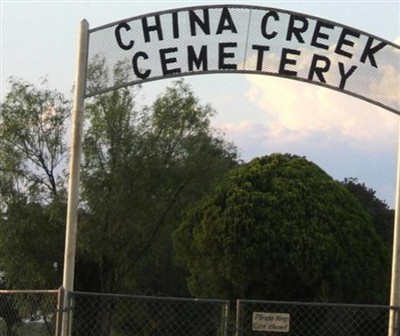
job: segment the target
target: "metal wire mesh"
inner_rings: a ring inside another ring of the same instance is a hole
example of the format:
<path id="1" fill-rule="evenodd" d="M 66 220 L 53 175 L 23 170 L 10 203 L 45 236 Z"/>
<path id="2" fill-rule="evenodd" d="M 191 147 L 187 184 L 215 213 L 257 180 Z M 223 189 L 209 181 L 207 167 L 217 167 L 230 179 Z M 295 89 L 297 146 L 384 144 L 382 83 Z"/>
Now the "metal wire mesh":
<path id="1" fill-rule="evenodd" d="M 388 332 L 389 316 L 391 312 L 398 314 L 400 308 L 383 306 L 288 302 L 237 300 L 236 313 L 229 309 L 229 302 L 224 300 L 205 300 L 157 297 L 71 292 L 69 296 L 69 308 L 65 310 L 69 315 L 69 323 L 73 336 L 210 336 L 277 336 L 281 335 L 294 336 L 386 336 Z M 56 319 L 59 318 L 57 307 L 62 302 L 57 300 L 63 297 L 63 291 L 2 291 L 0 293 L 0 336 L 56 336 L 60 335 Z"/>
<path id="2" fill-rule="evenodd" d="M 252 335 L 263 336 L 272 335 L 276 336 L 280 335 L 295 336 L 387 336 L 390 307 L 382 306 L 351 305 L 335 304 L 282 302 L 254 301 L 243 301 L 239 301 L 238 310 L 238 324 L 239 336 L 248 336 Z M 273 317 L 280 314 L 289 317 L 287 328 L 284 333 L 276 330 L 284 324 L 273 321 Z M 276 331 L 268 331 L 269 328 Z"/>
<path id="3" fill-rule="evenodd" d="M 0 290 L 0 336 L 51 336 L 55 335 L 58 291 L 8 291 Z"/>
<path id="4" fill-rule="evenodd" d="M 216 300 L 200 300 L 154 297 L 111 295 L 80 293 L 71 293 L 72 311 L 72 335 L 77 336 L 97 336 L 102 335 L 123 336 L 127 335 L 134 336 L 149 336 L 154 335 L 163 336 L 185 336 L 189 335 L 196 336 L 225 336 L 227 330 L 228 302 Z"/>
<path id="5" fill-rule="evenodd" d="M 356 29 L 324 19 L 274 8 L 240 5 L 215 5 L 184 8 L 154 13 L 130 18 L 95 28 L 90 30 L 88 53 L 89 72 L 86 95 L 87 97 L 120 87 L 163 78 L 204 73 L 231 73 L 236 72 L 273 75 L 307 82 L 331 88 L 361 98 L 400 114 L 400 46 Z"/>

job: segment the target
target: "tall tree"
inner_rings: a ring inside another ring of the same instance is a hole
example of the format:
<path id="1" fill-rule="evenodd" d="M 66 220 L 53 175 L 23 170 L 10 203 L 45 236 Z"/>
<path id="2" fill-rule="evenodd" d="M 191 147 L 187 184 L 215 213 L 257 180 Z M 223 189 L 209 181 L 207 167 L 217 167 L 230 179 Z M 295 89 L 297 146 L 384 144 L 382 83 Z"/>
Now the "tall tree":
<path id="1" fill-rule="evenodd" d="M 305 159 L 291 155 L 275 154 L 256 159 L 232 171 L 218 187 L 188 213 L 175 235 L 178 256 L 191 273 L 188 281 L 192 293 L 198 296 L 208 297 L 287 300 L 384 303 L 388 292 L 387 281 L 388 252 L 373 226 L 370 218 L 357 201 L 339 182 L 335 181 L 318 167 Z"/>
<path id="2" fill-rule="evenodd" d="M 98 265 L 99 283 L 96 287 L 105 292 L 114 292 L 131 289 L 161 291 L 183 291 L 171 283 L 177 280 L 172 261 L 171 234 L 179 221 L 182 208 L 205 192 L 229 169 L 235 164 L 236 154 L 235 148 L 216 135 L 210 126 L 210 117 L 214 111 L 208 106 L 201 105 L 187 84 L 179 80 L 156 100 L 152 106 L 141 110 L 135 109 L 134 94 L 130 89 L 123 89 L 95 98 L 87 107 L 89 125 L 84 141 L 84 158 L 82 180 L 84 202 L 87 213 L 80 229 L 80 252 Z"/>
<path id="3" fill-rule="evenodd" d="M 16 79 L 10 79 L 11 89 L 1 106 L 0 121 L 0 207 L 1 211 L 0 224 L 0 269 L 5 271 L 8 283 L 19 288 L 53 288 L 59 286 L 61 276 L 65 210 L 65 175 L 63 171 L 67 148 L 65 142 L 66 122 L 70 111 L 70 104 L 61 93 L 45 88 L 38 89 L 31 83 Z M 21 276 L 21 269 L 25 270 L 24 276 Z"/>
<path id="4" fill-rule="evenodd" d="M 6 181 L 11 180 L 13 188 L 25 193 L 29 192 L 29 197 L 48 203 L 52 201 L 63 187 L 65 177 L 61 170 L 66 159 L 67 146 L 64 138 L 66 131 L 66 121 L 69 117 L 70 111 L 70 104 L 61 93 L 47 89 L 37 89 L 34 84 L 11 78 L 10 80 L 11 90 L 5 97 L 0 116 L 0 146 L 1 164 L 0 169 L 2 176 Z M 9 182 L 5 184 L 6 186 L 10 186 Z M 8 201 L 4 197 L 3 202 Z"/>

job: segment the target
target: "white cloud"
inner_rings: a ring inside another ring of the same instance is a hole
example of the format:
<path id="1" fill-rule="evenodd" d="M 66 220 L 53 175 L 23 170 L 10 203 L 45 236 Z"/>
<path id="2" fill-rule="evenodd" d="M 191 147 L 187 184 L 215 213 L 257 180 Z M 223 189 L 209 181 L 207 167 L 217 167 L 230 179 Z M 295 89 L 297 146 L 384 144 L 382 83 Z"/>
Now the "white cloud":
<path id="1" fill-rule="evenodd" d="M 325 134 L 325 141 L 337 142 L 338 135 L 342 140 L 350 142 L 352 146 L 369 146 L 373 149 L 384 146 L 393 141 L 398 129 L 397 116 L 385 110 L 339 92 L 320 87 L 291 80 L 261 76 L 246 76 L 250 86 L 246 95 L 249 100 L 266 114 L 268 121 L 269 139 L 277 141 L 304 141 L 318 134 Z M 282 139 L 283 129 L 292 135 L 287 139 Z"/>

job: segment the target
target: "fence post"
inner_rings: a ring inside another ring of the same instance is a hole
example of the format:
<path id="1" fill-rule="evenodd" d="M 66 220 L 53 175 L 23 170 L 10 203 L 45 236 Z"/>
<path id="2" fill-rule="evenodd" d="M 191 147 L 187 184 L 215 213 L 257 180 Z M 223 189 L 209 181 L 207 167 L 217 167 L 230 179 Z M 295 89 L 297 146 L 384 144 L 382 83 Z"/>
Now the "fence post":
<path id="1" fill-rule="evenodd" d="M 55 336 L 61 336 L 62 328 L 62 324 L 64 309 L 64 301 L 65 289 L 61 286 L 58 291 L 57 302 L 56 324 Z"/>
<path id="2" fill-rule="evenodd" d="M 229 303 L 225 303 L 223 306 L 222 316 L 223 320 L 223 322 L 222 326 L 223 330 L 221 334 L 223 336 L 227 336 L 229 325 Z"/>
<path id="3" fill-rule="evenodd" d="M 242 323 L 241 304 L 240 300 L 237 300 L 236 309 L 236 331 L 235 335 L 237 336 L 241 336 L 242 332 Z"/>

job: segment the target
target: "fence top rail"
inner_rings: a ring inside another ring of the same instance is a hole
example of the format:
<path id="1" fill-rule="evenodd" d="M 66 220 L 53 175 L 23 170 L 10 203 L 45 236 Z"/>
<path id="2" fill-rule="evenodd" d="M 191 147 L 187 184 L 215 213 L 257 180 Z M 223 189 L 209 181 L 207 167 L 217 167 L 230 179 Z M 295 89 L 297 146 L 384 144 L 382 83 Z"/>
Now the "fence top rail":
<path id="1" fill-rule="evenodd" d="M 0 295 L 3 294 L 58 294 L 59 292 L 59 290 L 0 290 Z"/>
<path id="2" fill-rule="evenodd" d="M 381 305 L 365 304 L 357 304 L 335 303 L 313 302 L 305 302 L 285 301 L 281 301 L 259 300 L 251 300 L 241 299 L 236 301 L 240 304 L 247 304 L 251 303 L 256 304 L 261 304 L 284 305 L 300 306 L 329 307 L 352 308 L 363 308 L 367 309 L 371 308 L 382 309 L 387 309 L 400 310 L 400 306 Z"/>
<path id="3" fill-rule="evenodd" d="M 230 300 L 212 299 L 186 298 L 171 297 L 153 296 L 138 295 L 124 294 L 111 294 L 107 293 L 87 292 L 73 291 L 68 293 L 71 295 L 75 295 L 105 297 L 123 298 L 127 298 L 145 300 L 150 300 L 148 301 L 154 300 L 161 301 L 159 300 L 170 301 L 177 301 L 199 303 L 212 303 L 229 304 Z"/>

